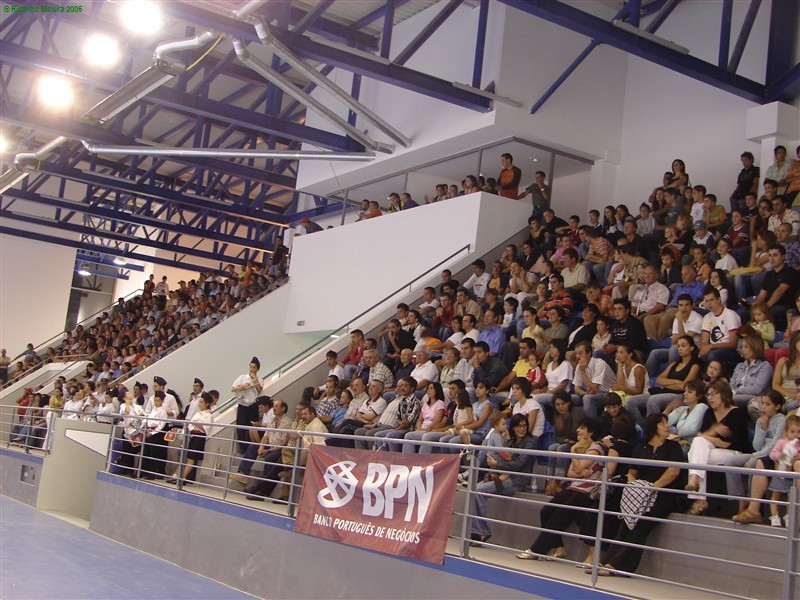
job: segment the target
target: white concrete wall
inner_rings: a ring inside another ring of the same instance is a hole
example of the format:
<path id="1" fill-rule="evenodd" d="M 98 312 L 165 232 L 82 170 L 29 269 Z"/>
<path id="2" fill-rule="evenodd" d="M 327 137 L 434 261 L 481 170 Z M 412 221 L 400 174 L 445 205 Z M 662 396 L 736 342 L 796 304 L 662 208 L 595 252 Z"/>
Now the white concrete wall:
<path id="1" fill-rule="evenodd" d="M 320 333 L 287 334 L 283 332 L 283 324 L 289 298 L 289 287 L 283 287 L 270 294 L 239 313 L 231 317 L 182 348 L 172 353 L 138 374 L 135 379 L 150 383 L 155 375 L 159 375 L 167 380 L 169 388 L 174 389 L 185 399 L 191 391 L 193 378 L 198 377 L 204 381 L 206 390 L 219 389 L 222 401 L 232 396 L 230 390 L 233 380 L 239 375 L 246 372 L 252 356 L 258 357 L 262 365 L 261 374 L 265 375 L 273 369 L 312 344 L 325 335 Z"/>
<path id="2" fill-rule="evenodd" d="M 375 111 L 413 141 L 410 150 L 398 145 L 392 155 L 380 154 L 366 166 L 358 163 L 325 163 L 321 161 L 309 161 L 301 166 L 298 179 L 298 188 L 314 193 L 323 194 L 431 161 L 489 141 L 485 129 L 495 121 L 493 112 L 483 113 L 460 107 L 390 85 L 364 78 L 362 82 L 360 100 Z M 446 80 L 471 85 L 474 53 L 479 9 L 464 5 L 459 8 L 411 58 L 405 66 Z M 503 37 L 502 28 L 506 7 L 498 3 L 491 3 L 488 24 L 482 86 L 496 79 L 499 73 L 500 49 Z M 397 55 L 444 6 L 438 3 L 394 27 L 390 57 Z M 356 126 L 361 130 L 368 129 L 369 135 L 382 142 L 392 142 L 368 122 L 359 119 Z M 318 89 L 313 94 L 346 118 L 347 112 L 327 94 Z M 309 110 L 305 124 L 329 130 L 337 131 L 327 122 Z M 340 76 L 335 70 L 330 76 L 349 92 L 349 78 Z M 460 143 L 451 146 L 453 140 L 462 136 Z"/>
<path id="3" fill-rule="evenodd" d="M 359 313 L 418 276 L 467 244 L 472 246 L 470 255 L 484 253 L 524 228 L 530 212 L 530 205 L 525 202 L 515 202 L 488 194 L 480 193 L 441 202 L 339 228 L 299 237 L 294 241 L 292 263 L 291 297 L 285 319 L 285 332 L 335 330 Z M 420 289 L 429 284 L 425 278 L 413 284 Z M 431 273 L 428 278 L 437 279 L 442 266 Z M 455 263 L 462 263 L 470 258 L 461 255 Z"/>
<path id="4" fill-rule="evenodd" d="M 65 247 L 7 235 L 0 235 L 0 347 L 7 349 L 9 355 L 13 357 L 24 351 L 27 343 L 39 344 L 63 331 L 65 324 L 75 260 L 75 251 Z"/>

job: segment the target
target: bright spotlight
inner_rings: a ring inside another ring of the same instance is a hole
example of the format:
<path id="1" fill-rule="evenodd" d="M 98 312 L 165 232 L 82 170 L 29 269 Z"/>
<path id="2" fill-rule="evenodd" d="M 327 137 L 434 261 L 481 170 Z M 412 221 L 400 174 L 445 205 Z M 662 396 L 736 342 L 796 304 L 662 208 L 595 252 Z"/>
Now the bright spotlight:
<path id="1" fill-rule="evenodd" d="M 0 153 L 5 153 L 8 149 L 8 145 L 5 139 L 6 138 L 0 137 Z"/>
<path id="2" fill-rule="evenodd" d="M 39 95 L 42 102 L 52 108 L 63 108 L 71 105 L 73 98 L 73 92 L 70 84 L 67 80 L 57 76 L 46 76 L 40 80 L 39 87 Z"/>
<path id="3" fill-rule="evenodd" d="M 113 261 L 115 265 L 119 266 L 123 266 L 127 265 L 127 263 L 125 259 L 119 257 L 115 257 Z"/>
<path id="4" fill-rule="evenodd" d="M 94 34 L 87 39 L 84 45 L 83 52 L 84 58 L 91 64 L 103 68 L 110 68 L 118 63 L 120 56 L 120 52 L 117 40 L 109 36 L 101 34 Z"/>
<path id="5" fill-rule="evenodd" d="M 162 17 L 161 12 L 156 2 L 149 0 L 126 0 L 122 6 L 122 15 L 123 24 L 131 31 L 139 35 L 147 35 L 157 32 L 162 26 Z"/>
<path id="6" fill-rule="evenodd" d="M 91 274 L 85 267 L 81 267 L 77 272 L 79 276 L 80 275 L 86 277 L 90 276 Z"/>

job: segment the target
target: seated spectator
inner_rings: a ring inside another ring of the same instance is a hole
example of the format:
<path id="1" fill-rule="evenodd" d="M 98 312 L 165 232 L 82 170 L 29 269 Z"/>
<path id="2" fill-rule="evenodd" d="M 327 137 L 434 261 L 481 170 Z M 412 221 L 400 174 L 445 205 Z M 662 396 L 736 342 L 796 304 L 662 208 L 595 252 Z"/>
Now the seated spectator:
<path id="1" fill-rule="evenodd" d="M 482 259 L 478 259 L 472 263 L 472 274 L 463 285 L 464 289 L 471 291 L 475 298 L 480 304 L 484 299 L 486 290 L 488 289 L 488 283 L 490 279 L 490 275 L 485 270 L 485 263 Z"/>
<path id="2" fill-rule="evenodd" d="M 750 229 L 747 222 L 745 221 L 744 210 L 740 209 L 736 209 L 731 212 L 731 225 L 725 234 L 722 239 L 728 243 L 730 248 L 730 253 L 733 257 L 738 265 L 742 265 L 746 264 L 750 261 L 751 253 L 750 247 L 751 243 L 750 233 Z M 733 269 L 726 269 L 729 271 Z"/>
<path id="3" fill-rule="evenodd" d="M 476 322 L 477 322 L 483 319 L 483 311 L 478 303 L 471 299 L 470 299 L 467 291 L 464 287 L 457 289 L 456 296 L 455 314 L 462 317 L 467 314 L 474 316 Z"/>
<path id="4" fill-rule="evenodd" d="M 484 518 L 488 513 L 488 493 L 496 493 L 502 495 L 512 495 L 524 489 L 530 481 L 530 474 L 534 457 L 529 454 L 515 454 L 512 450 L 519 449 L 530 450 L 535 449 L 536 443 L 529 433 L 526 417 L 516 415 L 511 419 L 510 428 L 511 434 L 507 446 L 511 451 L 510 457 L 506 458 L 505 454 L 491 455 L 487 457 L 487 465 L 489 469 L 497 469 L 503 473 L 486 472 L 483 481 L 477 484 L 473 496 L 473 506 L 472 533 L 473 545 L 485 544 L 491 537 L 491 531 Z M 510 477 L 502 478 L 508 472 L 513 473 Z"/>
<path id="5" fill-rule="evenodd" d="M 567 359 L 574 363 L 574 351 L 577 344 L 582 341 L 591 342 L 597 332 L 596 321 L 600 314 L 598 307 L 592 303 L 586 305 L 582 312 L 582 321 L 578 324 L 574 328 L 567 338 Z"/>
<path id="6" fill-rule="evenodd" d="M 716 247 L 716 251 L 719 257 L 715 263 L 715 270 L 719 270 L 726 274 L 735 270 L 738 266 L 736 259 L 730 254 L 730 246 L 727 240 L 724 238 L 719 240 Z"/>
<path id="7" fill-rule="evenodd" d="M 359 365 L 362 359 L 364 350 L 364 333 L 359 329 L 355 329 L 350 334 L 350 340 L 347 353 L 340 363 L 343 368 L 343 373 L 340 375 L 334 372 L 342 379 L 351 380 Z"/>
<path id="8" fill-rule="evenodd" d="M 541 531 L 528 550 L 516 554 L 517 558 L 525 560 L 535 559 L 542 555 L 548 555 L 557 558 L 566 558 L 567 554 L 561 534 L 555 532 L 565 531 L 573 522 L 578 521 L 581 535 L 594 536 L 597 531 L 588 531 L 584 526 L 584 512 L 575 511 L 573 507 L 590 508 L 595 504 L 589 493 L 599 484 L 596 480 L 603 467 L 603 463 L 591 458 L 574 458 L 570 463 L 567 475 L 572 481 L 565 489 L 558 492 L 542 510 L 540 515 L 541 527 L 552 531 Z M 571 453 L 592 456 L 604 456 L 607 450 L 600 442 L 600 423 L 592 419 L 584 419 L 577 427 L 577 441 L 572 446 Z M 594 541 L 586 541 L 589 546 Z"/>
<path id="9" fill-rule="evenodd" d="M 515 259 L 510 262 L 510 269 L 507 287 L 507 292 L 504 299 L 512 297 L 516 299 L 518 303 L 518 315 L 521 315 L 523 303 L 533 296 L 536 288 L 536 278 L 534 274 L 524 270 L 520 261 Z"/>
<path id="10" fill-rule="evenodd" d="M 396 419 L 392 425 L 370 434 L 376 438 L 375 450 L 387 450 L 397 452 L 401 451 L 399 444 L 391 443 L 384 441 L 390 439 L 402 439 L 416 424 L 421 408 L 421 400 L 416 396 L 415 391 L 418 382 L 412 377 L 404 377 L 398 381 L 397 394 L 394 399 L 390 402 L 389 406 L 395 405 Z"/>
<path id="11" fill-rule="evenodd" d="M 778 226 L 776 233 L 777 244 L 784 246 L 786 253 L 785 263 L 790 267 L 796 269 L 800 268 L 800 243 L 793 234 L 792 227 L 785 222 Z"/>
<path id="12" fill-rule="evenodd" d="M 464 443 L 467 435 L 472 444 L 480 444 L 491 427 L 489 418 L 494 409 L 493 405 L 489 398 L 490 388 L 486 380 L 478 379 L 475 384 L 475 392 L 476 400 L 472 405 L 472 421 L 463 421 L 463 414 L 461 424 L 453 427 L 454 433 L 445 432 L 440 438 L 439 442 L 453 444 Z M 454 453 L 458 451 L 453 448 L 442 448 L 443 453 L 449 452 Z"/>
<path id="13" fill-rule="evenodd" d="M 785 324 L 785 314 L 793 304 L 794 296 L 800 288 L 800 276 L 797 271 L 785 264 L 786 252 L 784 246 L 778 245 L 769 249 L 769 260 L 773 267 L 767 274 L 764 280 L 763 287 L 756 297 L 753 303 L 766 302 L 770 308 L 776 323 Z"/>
<path id="14" fill-rule="evenodd" d="M 639 319 L 643 320 L 653 315 L 663 312 L 669 303 L 670 297 L 670 291 L 666 286 L 658 281 L 658 271 L 654 265 L 648 265 L 644 270 L 644 285 L 640 286 L 632 286 L 629 295 L 634 315 Z"/>
<path id="15" fill-rule="evenodd" d="M 670 430 L 670 438 L 678 442 L 687 454 L 693 438 L 701 431 L 705 413 L 709 409 L 705 398 L 706 386 L 701 380 L 697 379 L 686 382 L 683 394 L 670 401 L 662 412 L 667 417 Z M 648 405 L 648 417 L 659 412 L 654 401 L 653 412 L 649 411 L 652 405 Z M 652 395 L 651 400 L 658 397 Z"/>
<path id="16" fill-rule="evenodd" d="M 577 431 L 578 426 L 585 418 L 583 411 L 572 404 L 572 398 L 566 391 L 554 393 L 554 414 L 552 423 L 554 428 L 555 443 L 550 445 L 548 450 L 552 452 L 560 452 L 567 453 L 578 440 Z M 546 488 L 547 496 L 553 496 L 562 489 L 561 481 L 552 477 L 565 477 L 570 464 L 569 458 L 555 458 L 549 457 L 546 474 L 549 478 Z M 599 430 L 600 424 L 598 420 L 597 425 Z"/>
<path id="17" fill-rule="evenodd" d="M 706 412 L 701 432 L 692 441 L 688 455 L 688 462 L 698 465 L 730 465 L 738 455 L 750 452 L 750 443 L 747 436 L 747 413 L 733 404 L 733 393 L 730 386 L 723 382 L 716 382 L 708 386 L 706 393 L 710 410 Z M 705 493 L 706 489 L 706 471 L 696 468 L 689 471 L 689 480 L 685 490 L 692 492 L 688 497 L 694 501 L 689 514 L 700 515 L 708 509 Z"/>
<path id="18" fill-rule="evenodd" d="M 733 399 L 736 405 L 746 409 L 749 401 L 754 397 L 763 395 L 770 389 L 773 376 L 772 366 L 764 358 L 764 343 L 760 335 L 742 335 L 740 347 L 740 352 L 744 360 L 737 365 L 730 380 L 730 384 L 734 394 Z"/>
<path id="19" fill-rule="evenodd" d="M 682 280 L 681 275 L 680 251 L 673 245 L 667 244 L 662 247 L 659 252 L 659 265 L 658 281 L 669 288 L 681 284 Z"/>
<path id="20" fill-rule="evenodd" d="M 672 309 L 667 309 L 672 315 L 672 335 L 669 349 L 661 347 L 654 348 L 649 354 L 646 365 L 648 373 L 653 376 L 660 372 L 664 364 L 668 362 L 674 362 L 678 360 L 678 352 L 677 343 L 681 336 L 687 335 L 692 337 L 696 346 L 701 342 L 702 322 L 702 316 L 694 310 L 693 298 L 688 294 L 682 294 L 676 298 L 678 307 L 673 313 Z M 662 333 L 660 329 L 663 321 L 645 320 L 645 326 L 659 327 L 659 329 L 651 332 L 658 337 L 656 339 L 661 340 Z"/>
<path id="21" fill-rule="evenodd" d="M 423 289 L 423 301 L 420 305 L 418 310 L 426 322 L 430 323 L 437 309 L 440 305 L 440 301 L 436 299 L 436 292 L 435 288 L 428 286 Z"/>
<path id="22" fill-rule="evenodd" d="M 587 304 L 594 304 L 599 310 L 600 315 L 608 317 L 612 315 L 612 301 L 610 296 L 603 294 L 599 284 L 597 281 L 590 281 L 586 288 L 586 294 Z"/>
<path id="23" fill-rule="evenodd" d="M 564 321 L 565 314 L 563 309 L 559 306 L 555 306 L 548 311 L 548 315 L 550 326 L 545 329 L 541 337 L 543 342 L 543 346 L 537 346 L 537 348 L 545 357 L 545 364 L 549 362 L 548 353 L 550 345 L 554 340 L 565 340 L 569 334 L 569 328 Z"/>
<path id="24" fill-rule="evenodd" d="M 775 367 L 772 382 L 772 389 L 779 393 L 788 400 L 794 400 L 798 392 L 798 381 L 800 381 L 800 332 L 796 332 L 790 337 L 789 344 L 788 355 L 783 357 L 779 358 Z"/>
<path id="25" fill-rule="evenodd" d="M 767 272 L 773 268 L 769 260 L 768 249 L 776 244 L 776 237 L 774 233 L 768 231 L 764 231 L 757 234 L 754 238 L 755 242 L 751 247 L 751 253 L 749 262 L 746 267 L 740 267 L 733 273 L 736 296 L 740 300 L 754 294 L 753 290 L 760 289 Z"/>
<path id="26" fill-rule="evenodd" d="M 642 466 L 631 466 L 627 473 L 628 486 L 637 487 L 644 487 L 650 490 L 646 497 L 647 504 L 640 514 L 645 517 L 664 518 L 674 510 L 678 502 L 678 497 L 667 490 L 680 489 L 683 479 L 681 470 L 674 467 Z M 638 545 L 634 546 L 611 545 L 601 558 L 601 568 L 597 575 L 604 576 L 613 575 L 616 571 L 627 572 L 635 572 L 638 567 L 643 551 L 640 546 L 645 543 L 650 532 L 657 526 L 659 522 L 637 518 L 638 514 L 626 514 L 624 518 L 625 524 L 620 526 L 615 540 Z M 632 458 L 642 458 L 672 462 L 684 462 L 685 458 L 678 443 L 669 439 L 669 430 L 666 417 L 660 414 L 647 417 L 644 428 L 644 442 L 635 448 Z M 623 489 L 622 502 L 626 506 L 626 491 Z M 591 569 L 587 569 L 586 573 L 591 573 Z"/>
<path id="27" fill-rule="evenodd" d="M 595 356 L 605 359 L 611 365 L 616 367 L 616 350 L 619 344 L 625 342 L 634 350 L 644 355 L 648 350 L 647 336 L 640 320 L 631 315 L 631 308 L 630 301 L 626 298 L 617 298 L 613 304 L 615 319 L 610 325 L 611 340 L 603 346 L 601 350 L 595 352 Z"/>
<path id="28" fill-rule="evenodd" d="M 591 271 L 598 283 L 602 283 L 606 278 L 606 267 L 611 259 L 612 248 L 608 241 L 604 238 L 602 232 L 595 229 L 586 232 L 587 242 L 589 248 L 584 265 L 587 269 Z"/>
<path id="29" fill-rule="evenodd" d="M 447 424 L 444 392 L 440 383 L 434 382 L 427 385 L 426 392 L 421 401 L 421 409 L 416 423 L 413 430 L 405 434 L 404 440 L 438 441 Z M 423 452 L 424 446 L 420 447 L 415 444 L 403 444 L 402 449 L 403 453 L 413 453 L 417 451 Z M 425 452 L 430 452 L 432 447 L 428 446 Z"/>
<path id="30" fill-rule="evenodd" d="M 550 361 L 545 371 L 546 385 L 534 390 L 533 399 L 543 406 L 552 407 L 553 398 L 553 394 L 559 391 L 570 391 L 574 370 L 572 364 L 566 360 L 566 340 L 562 339 L 552 339 L 549 350 Z"/>
<path id="31" fill-rule="evenodd" d="M 528 431 L 536 441 L 540 437 L 544 430 L 545 418 L 541 409 L 541 405 L 531 396 L 532 387 L 530 381 L 524 377 L 518 377 L 513 380 L 511 387 L 511 391 L 512 407 L 511 411 L 512 415 L 516 415 L 521 414 L 526 416 L 528 421 Z"/>
<path id="32" fill-rule="evenodd" d="M 627 407 L 638 424 L 643 424 L 646 415 L 662 412 L 665 407 L 684 391 L 686 383 L 698 379 L 701 371 L 701 364 L 698 357 L 699 349 L 691 335 L 680 335 L 676 344 L 678 359 L 670 363 L 656 379 L 656 387 L 650 388 L 648 394 L 628 399 Z"/>
<path id="33" fill-rule="evenodd" d="M 565 318 L 569 317 L 574 306 L 574 300 L 564 288 L 564 280 L 562 276 L 556 273 L 550 276 L 549 280 L 552 293 L 550 297 L 537 314 L 540 319 L 544 319 L 548 318 L 550 309 L 558 306 L 563 309 Z"/>
<path id="34" fill-rule="evenodd" d="M 737 313 L 727 308 L 722 304 L 719 290 L 709 286 L 704 293 L 705 305 L 709 311 L 703 318 L 703 325 L 700 348 L 700 358 L 707 361 L 718 360 L 725 362 L 738 362 L 739 356 L 736 350 L 738 342 L 738 331 L 741 325 L 740 319 Z"/>
<path id="35" fill-rule="evenodd" d="M 389 323 L 387 331 L 384 338 L 387 345 L 387 352 L 385 353 L 384 364 L 395 371 L 395 378 L 397 378 L 397 371 L 407 364 L 402 359 L 404 349 L 409 351 L 406 355 L 410 363 L 410 353 L 416 345 L 416 341 L 413 335 L 404 329 L 399 319 L 392 319 Z"/>
<path id="36" fill-rule="evenodd" d="M 795 415 L 783 416 L 780 412 L 780 405 L 776 406 L 768 395 L 768 399 L 764 404 L 764 412 L 757 425 L 756 433 L 759 437 L 754 439 L 754 445 L 763 438 L 765 442 L 768 436 L 772 438 L 769 450 L 766 454 L 760 454 L 755 463 L 757 469 L 770 469 L 789 470 L 797 456 L 800 445 L 797 441 L 800 436 L 800 419 Z M 761 501 L 768 488 L 768 477 L 763 475 L 753 475 L 750 492 L 751 501 L 736 515 L 731 519 L 735 522 L 746 524 L 762 522 L 761 509 Z M 777 504 L 770 504 L 770 524 L 775 527 L 781 527 Z M 772 500 L 776 501 L 780 500 L 781 490 L 773 488 Z M 785 455 L 791 457 L 788 461 L 784 455 L 784 449 L 788 444 L 790 452 Z M 781 400 L 775 396 L 776 401 Z"/>
<path id="37" fill-rule="evenodd" d="M 636 229 L 637 233 L 643 236 L 647 236 L 652 235 L 655 229 L 656 222 L 652 214 L 652 210 L 651 206 L 645 203 L 641 203 L 639 210 L 639 215 L 636 219 Z"/>
<path id="38" fill-rule="evenodd" d="M 610 390 L 617 393 L 623 400 L 627 398 L 627 402 L 636 402 L 640 400 L 638 396 L 645 394 L 647 379 L 647 374 L 644 365 L 637 360 L 632 347 L 629 343 L 622 343 L 617 346 L 616 354 L 617 376 L 615 383 Z"/>
<path id="39" fill-rule="evenodd" d="M 607 393 L 616 382 L 616 377 L 613 371 L 606 361 L 600 358 L 592 357 L 591 347 L 587 341 L 577 343 L 575 351 L 576 364 L 573 385 L 573 401 L 578 405 L 582 405 L 584 413 L 593 418 L 598 418 L 599 409 L 604 406 Z"/>

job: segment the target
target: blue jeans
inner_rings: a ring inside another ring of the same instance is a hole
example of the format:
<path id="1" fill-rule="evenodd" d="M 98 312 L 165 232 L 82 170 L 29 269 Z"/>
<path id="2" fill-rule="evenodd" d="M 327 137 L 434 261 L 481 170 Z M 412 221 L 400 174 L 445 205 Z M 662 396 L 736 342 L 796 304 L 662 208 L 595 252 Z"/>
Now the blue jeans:
<path id="1" fill-rule="evenodd" d="M 605 400 L 607 396 L 607 393 L 600 393 L 596 394 L 587 394 L 583 396 L 583 411 L 586 416 L 597 420 L 605 408 Z"/>
<path id="2" fill-rule="evenodd" d="M 384 440 L 393 439 L 403 439 L 404 437 L 409 431 L 408 429 L 386 429 L 388 430 L 380 431 L 375 434 L 376 442 L 376 450 L 387 450 L 400 453 L 402 444 L 390 443 Z"/>
<path id="3" fill-rule="evenodd" d="M 645 364 L 648 374 L 652 377 L 657 377 L 669 363 L 674 362 L 679 360 L 676 344 L 668 349 L 664 348 L 654 348 L 650 353 Z"/>
<path id="4" fill-rule="evenodd" d="M 417 441 L 418 440 L 429 442 L 438 442 L 444 434 L 441 432 L 411 431 L 405 434 L 404 439 Z M 403 444 L 402 452 L 407 453 L 412 453 L 416 452 L 423 453 L 431 453 L 434 447 L 423 445 L 418 446 L 414 444 Z"/>
<path id="5" fill-rule="evenodd" d="M 651 395 L 647 402 L 647 416 L 663 412 L 667 405 L 674 400 L 682 398 L 682 394 L 677 392 L 675 393 L 666 393 Z"/>
<path id="6" fill-rule="evenodd" d="M 476 489 L 477 493 L 473 495 L 473 503 L 472 533 L 482 536 L 487 536 L 491 535 L 491 531 L 487 523 L 482 517 L 488 516 L 488 503 L 489 497 L 483 494 L 494 494 L 508 496 L 512 496 L 519 492 L 522 488 L 514 484 L 512 478 L 510 477 L 501 483 L 503 487 L 502 491 L 498 490 L 494 481 L 483 481 L 477 484 Z"/>

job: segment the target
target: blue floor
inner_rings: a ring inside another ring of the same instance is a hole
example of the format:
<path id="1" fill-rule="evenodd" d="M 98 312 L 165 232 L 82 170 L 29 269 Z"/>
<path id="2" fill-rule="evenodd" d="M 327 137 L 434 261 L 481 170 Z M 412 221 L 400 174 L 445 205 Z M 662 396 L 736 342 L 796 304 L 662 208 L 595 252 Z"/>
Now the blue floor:
<path id="1" fill-rule="evenodd" d="M 51 516 L 4 496 L 0 496 L 0 596 L 3 600 L 66 599 L 235 599 L 254 597 L 149 555 L 138 551 Z M 211 561 L 215 550 L 207 549 Z"/>

